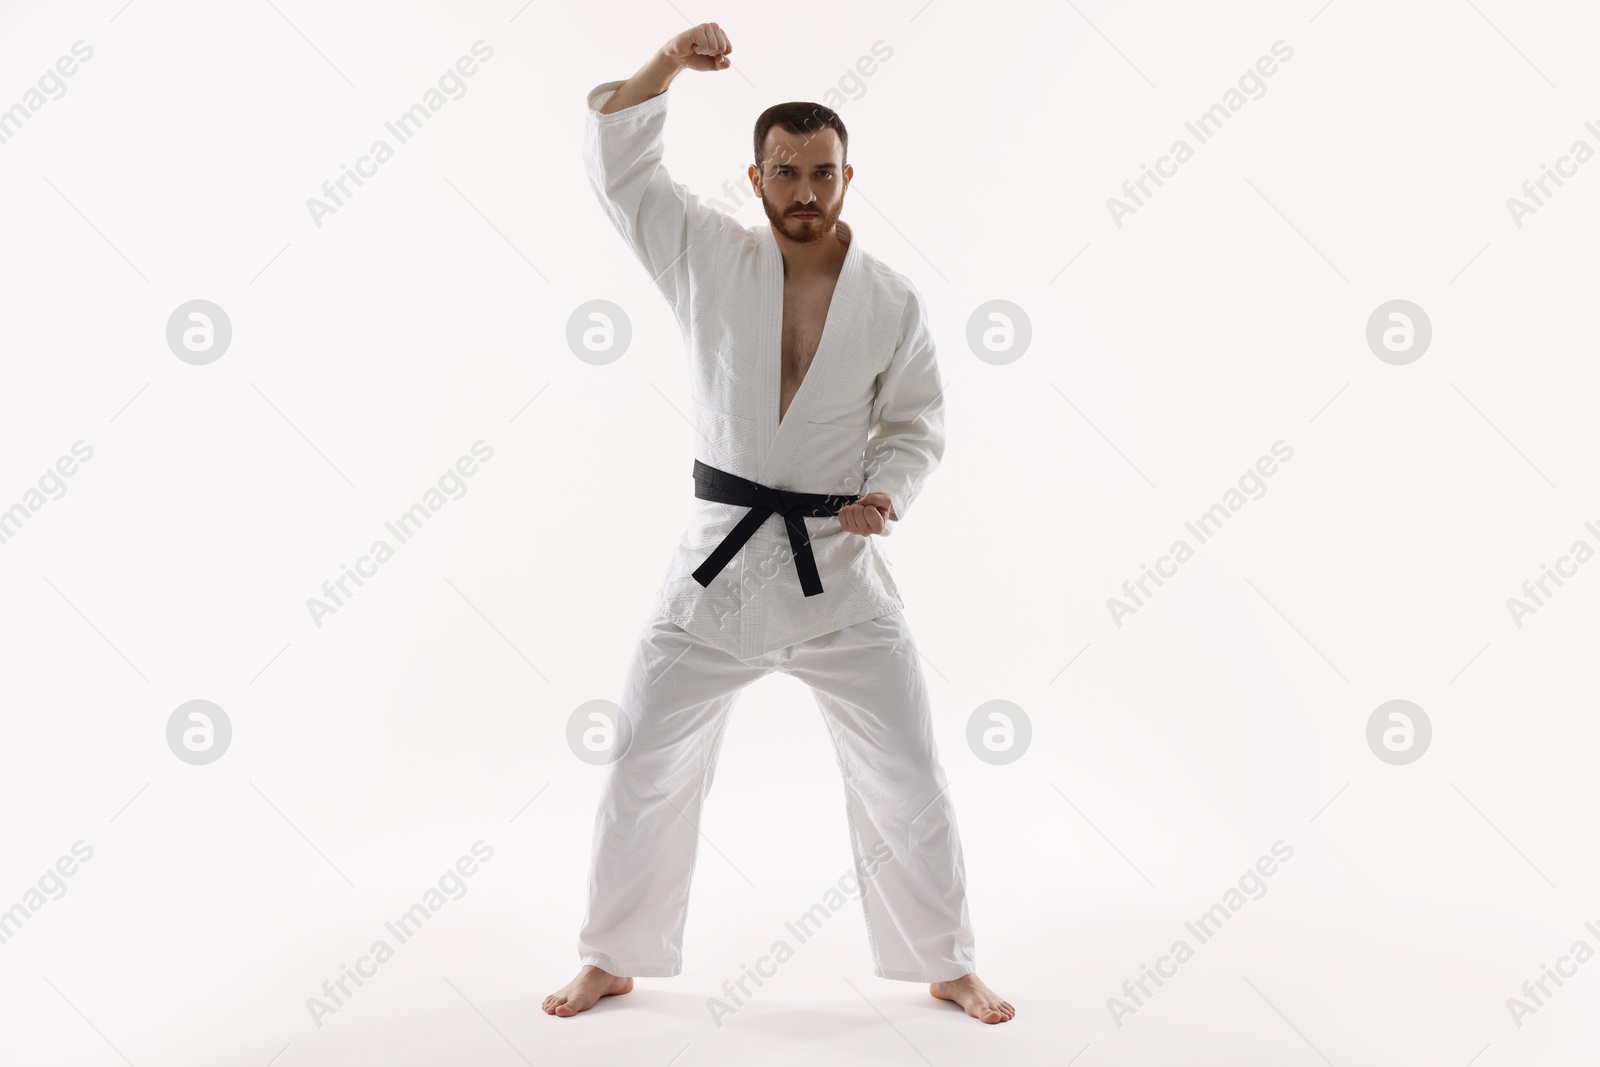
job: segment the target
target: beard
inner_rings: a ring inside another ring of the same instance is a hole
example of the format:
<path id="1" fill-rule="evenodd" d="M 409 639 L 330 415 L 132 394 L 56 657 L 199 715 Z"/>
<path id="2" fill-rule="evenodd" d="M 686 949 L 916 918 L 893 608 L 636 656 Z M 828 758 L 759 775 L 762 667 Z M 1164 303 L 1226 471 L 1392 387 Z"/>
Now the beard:
<path id="1" fill-rule="evenodd" d="M 787 238 L 801 244 L 814 242 L 835 231 L 835 225 L 842 210 L 843 198 L 830 210 L 815 208 L 819 217 L 808 221 L 795 219 L 785 212 L 801 210 L 790 205 L 781 212 L 764 196 L 762 200 L 764 210 L 771 223 Z"/>

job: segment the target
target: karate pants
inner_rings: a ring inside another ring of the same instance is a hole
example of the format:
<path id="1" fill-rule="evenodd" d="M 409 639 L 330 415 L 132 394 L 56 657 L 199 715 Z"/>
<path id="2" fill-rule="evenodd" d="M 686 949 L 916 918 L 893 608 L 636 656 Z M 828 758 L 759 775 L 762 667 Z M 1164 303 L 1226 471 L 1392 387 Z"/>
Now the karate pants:
<path id="1" fill-rule="evenodd" d="M 884 978 L 922 982 L 952 980 L 976 969 L 959 833 L 932 732 L 929 695 L 904 614 L 898 611 L 745 660 L 711 646 L 659 615 L 646 623 L 627 671 L 621 705 L 633 735 L 623 756 L 609 764 L 594 827 L 587 905 L 577 942 L 581 961 L 619 976 L 666 977 L 678 974 L 700 823 L 730 711 L 743 687 L 777 669 L 809 685 L 830 733 L 843 780 L 852 847 L 875 973 Z"/>

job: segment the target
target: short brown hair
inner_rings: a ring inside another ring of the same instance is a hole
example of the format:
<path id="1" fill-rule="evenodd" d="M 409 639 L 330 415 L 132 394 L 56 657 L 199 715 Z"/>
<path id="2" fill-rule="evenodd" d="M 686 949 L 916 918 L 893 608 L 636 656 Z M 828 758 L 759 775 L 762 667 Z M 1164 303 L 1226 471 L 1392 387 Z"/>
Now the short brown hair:
<path id="1" fill-rule="evenodd" d="M 835 130 L 841 142 L 842 152 L 841 166 L 848 161 L 848 135 L 843 121 L 834 110 L 818 103 L 797 101 L 775 105 L 765 110 L 757 119 L 754 130 L 754 157 L 758 169 L 763 169 L 763 151 L 768 132 L 777 125 L 793 133 L 815 135 L 826 129 Z"/>

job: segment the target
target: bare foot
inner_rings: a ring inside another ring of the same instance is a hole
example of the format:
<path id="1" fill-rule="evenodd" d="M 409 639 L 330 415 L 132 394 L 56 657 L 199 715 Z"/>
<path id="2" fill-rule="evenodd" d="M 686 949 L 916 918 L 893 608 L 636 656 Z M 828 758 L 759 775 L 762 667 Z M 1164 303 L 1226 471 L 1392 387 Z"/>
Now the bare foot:
<path id="1" fill-rule="evenodd" d="M 979 979 L 974 971 L 954 980 L 938 982 L 930 984 L 930 993 L 936 998 L 952 1001 L 960 1005 L 967 1013 L 983 1022 L 992 1024 L 1010 1020 L 1016 1014 L 1013 1006 L 1001 998 Z"/>
<path id="2" fill-rule="evenodd" d="M 633 989 L 632 977 L 621 977 L 613 975 L 593 965 L 584 965 L 573 980 L 543 1001 L 542 1006 L 546 1013 L 564 1017 L 574 1015 L 591 1007 L 603 996 L 628 993 Z"/>

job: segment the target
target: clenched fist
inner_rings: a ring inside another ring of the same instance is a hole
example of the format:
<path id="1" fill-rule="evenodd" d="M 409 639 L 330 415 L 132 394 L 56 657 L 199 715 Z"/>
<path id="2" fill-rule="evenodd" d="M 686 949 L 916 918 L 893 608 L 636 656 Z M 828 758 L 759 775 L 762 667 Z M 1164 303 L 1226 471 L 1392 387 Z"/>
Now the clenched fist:
<path id="1" fill-rule="evenodd" d="M 854 502 L 842 508 L 838 514 L 842 528 L 848 532 L 864 536 L 883 533 L 886 527 L 886 516 L 892 512 L 891 498 L 886 493 L 873 492 L 859 498 Z"/>
<path id="2" fill-rule="evenodd" d="M 731 66 L 727 57 L 731 52 L 731 44 L 725 32 L 715 22 L 707 22 L 683 31 L 662 47 L 662 55 L 677 63 L 683 68 L 701 71 L 721 70 Z"/>

